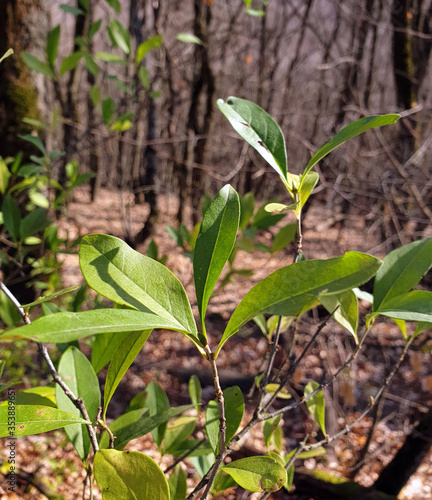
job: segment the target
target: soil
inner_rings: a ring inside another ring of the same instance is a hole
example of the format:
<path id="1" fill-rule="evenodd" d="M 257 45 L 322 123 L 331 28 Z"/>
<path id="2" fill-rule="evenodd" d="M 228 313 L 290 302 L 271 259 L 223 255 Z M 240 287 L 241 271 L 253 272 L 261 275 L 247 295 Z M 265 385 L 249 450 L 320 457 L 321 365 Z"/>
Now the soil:
<path id="1" fill-rule="evenodd" d="M 383 466 L 390 461 L 415 422 L 432 404 L 431 342 L 425 332 L 417 340 L 385 395 L 369 451 L 354 480 L 365 486 L 373 484 Z M 143 390 L 152 379 L 164 388 L 172 405 L 190 403 L 186 383 L 193 372 L 199 376 L 203 385 L 203 398 L 205 402 L 213 397 L 212 380 L 205 361 L 186 337 L 176 333 L 160 331 L 152 334 L 119 387 L 110 406 L 109 418 L 114 419 L 123 412 L 134 395 Z M 390 321 L 378 321 L 369 335 L 359 356 L 330 386 L 325 394 L 327 407 L 327 432 L 331 435 L 344 428 L 364 409 L 402 352 L 403 338 L 399 329 Z M 0 499 L 35 499 L 47 498 L 31 484 L 40 484 L 68 500 L 82 497 L 84 474 L 81 463 L 62 432 L 56 431 L 47 434 L 19 438 L 17 442 L 18 475 L 16 493 L 8 492 L 8 484 L 0 479 Z M 349 250 L 366 251 L 381 258 L 388 249 L 380 242 L 373 227 L 368 229 L 365 218 L 347 215 L 342 224 L 327 206 L 313 205 L 307 214 L 304 224 L 304 251 L 308 258 L 327 258 L 340 255 Z M 128 196 L 106 191 L 101 192 L 96 203 L 90 203 L 88 193 L 82 188 L 68 206 L 67 217 L 61 222 L 61 230 L 72 239 L 80 235 L 102 232 L 121 237 L 139 232 L 147 214 L 146 206 L 135 206 Z M 223 289 L 217 288 L 209 306 L 208 334 L 215 346 L 231 313 L 247 290 L 270 273 L 292 261 L 290 249 L 272 255 L 257 251 L 251 254 L 239 250 L 235 267 L 255 270 L 253 276 L 239 276 Z M 329 321 L 310 348 L 291 380 L 289 390 L 295 397 L 310 380 L 321 381 L 336 370 L 350 355 L 354 346 L 353 338 L 333 321 Z M 252 323 L 228 342 L 218 358 L 218 365 L 226 385 L 240 385 L 245 395 L 253 384 L 254 376 L 262 370 L 264 361 L 271 349 L 268 341 Z M 299 465 L 310 470 L 317 468 L 338 476 L 349 476 L 357 462 L 373 423 L 373 416 L 367 416 L 348 433 L 327 447 L 326 456 L 297 461 Z M 192 265 L 168 235 L 164 226 L 173 224 L 177 200 L 162 196 L 159 201 L 160 219 L 154 238 L 161 255 L 169 255 L 167 265 L 183 283 L 196 313 L 193 294 Z M 294 449 L 307 433 L 310 443 L 319 438 L 316 427 L 302 405 L 284 415 L 284 446 L 287 451 Z M 398 499 L 432 499 L 432 457 L 431 452 L 400 494 Z M 325 312 L 318 309 L 304 318 L 299 324 L 293 352 L 298 356 L 325 316 Z M 77 255 L 67 255 L 62 268 L 64 287 L 82 283 Z M 147 453 L 165 467 L 170 466 L 169 457 L 161 457 L 148 436 L 130 442 L 127 448 Z M 236 452 L 236 457 L 265 453 L 260 425 L 256 426 L 241 451 Z M 283 362 L 289 338 L 285 335 L 277 355 L 277 364 Z M 270 498 L 301 499 L 294 493 L 279 492 Z M 191 465 L 186 461 L 185 468 L 190 475 L 190 487 L 196 482 Z M 248 400 L 245 422 L 253 413 L 252 401 Z M 7 449 L 3 448 L 3 473 L 7 473 Z M 361 301 L 360 306 L 363 313 L 368 311 L 368 303 Z M 268 243 L 271 236 L 262 233 L 261 242 Z M 226 498 L 258 498 L 253 495 L 244 497 L 231 495 Z M 99 375 L 103 382 L 106 369 Z M 145 253 L 145 245 L 137 250 Z"/>

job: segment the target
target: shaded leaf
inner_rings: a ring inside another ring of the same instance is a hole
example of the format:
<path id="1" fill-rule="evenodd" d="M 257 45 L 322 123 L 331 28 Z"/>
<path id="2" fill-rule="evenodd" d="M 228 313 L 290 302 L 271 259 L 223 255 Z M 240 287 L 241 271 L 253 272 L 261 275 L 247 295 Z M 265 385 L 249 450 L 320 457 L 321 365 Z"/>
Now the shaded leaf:
<path id="1" fill-rule="evenodd" d="M 351 333 L 358 344 L 358 338 L 357 333 L 359 312 L 357 299 L 355 293 L 351 290 L 347 290 L 338 294 L 328 295 L 323 295 L 319 298 L 321 303 L 330 314 L 334 311 L 333 317 L 337 322 Z"/>
<path id="2" fill-rule="evenodd" d="M 162 414 L 158 414 L 154 416 L 149 416 L 149 409 L 145 408 L 129 411 L 115 420 L 109 427 L 116 438 L 113 448 L 121 450 L 131 441 L 147 434 L 174 417 L 193 407 L 191 404 L 177 407 L 170 407 Z M 109 444 L 109 435 L 105 432 L 100 441 L 100 448 L 107 448 Z"/>
<path id="3" fill-rule="evenodd" d="M 170 495 L 170 500 L 184 500 L 187 495 L 187 476 L 182 468 L 179 463 L 175 468 L 168 480 L 169 489 Z"/>
<path id="4" fill-rule="evenodd" d="M 391 299 L 382 304 L 376 313 L 394 319 L 431 323 L 432 321 L 432 292 L 415 290 Z"/>
<path id="5" fill-rule="evenodd" d="M 108 405 L 113 395 L 124 375 L 139 353 L 147 340 L 152 330 L 146 330 L 143 332 L 130 332 L 123 340 L 118 347 L 113 356 L 107 373 L 104 391 L 103 420 L 105 418 Z"/>
<path id="6" fill-rule="evenodd" d="M 52 79 L 55 77 L 54 73 L 51 67 L 31 54 L 27 52 L 21 52 L 21 57 L 25 64 L 32 70 L 36 72 L 44 75 Z"/>
<path id="7" fill-rule="evenodd" d="M 76 68 L 76 67 L 79 63 L 82 57 L 84 57 L 84 52 L 80 51 L 78 51 L 63 59 L 63 60 L 60 67 L 60 72 L 59 70 L 60 76 L 61 76 L 67 72 L 72 70 Z"/>
<path id="8" fill-rule="evenodd" d="M 2 208 L 3 218 L 4 225 L 14 241 L 19 242 L 21 238 L 20 232 L 21 220 L 20 211 L 17 203 L 10 194 L 6 194 L 3 200 Z"/>
<path id="9" fill-rule="evenodd" d="M 83 399 L 86 408 L 90 419 L 94 422 L 97 416 L 99 407 L 101 403 L 101 397 L 98 378 L 86 356 L 76 347 L 72 346 L 65 351 L 60 360 L 58 368 L 58 372 L 61 377 L 75 396 Z M 81 425 L 72 425 L 65 430 L 81 459 L 85 461 L 90 449 L 90 441 L 87 428 Z M 57 405 L 60 410 L 66 411 L 79 417 L 80 412 L 65 393 L 59 385 L 56 385 L 56 397 Z"/>
<path id="10" fill-rule="evenodd" d="M 48 64 L 53 68 L 58 52 L 58 47 L 60 36 L 60 25 L 58 25 L 49 31 L 47 39 L 46 51 Z"/>
<path id="11" fill-rule="evenodd" d="M 96 373 L 103 369 L 111 360 L 118 347 L 131 332 L 124 332 L 122 333 L 116 333 L 100 335 L 96 335 L 92 346 L 91 363 Z"/>
<path id="12" fill-rule="evenodd" d="M 324 396 L 322 391 L 318 391 L 317 393 L 305 401 L 307 407 L 310 413 L 316 422 L 319 426 L 324 435 L 326 435 L 325 422 L 325 403 Z M 318 382 L 310 381 L 305 387 L 304 391 L 304 395 L 306 396 L 314 392 L 319 386 Z"/>

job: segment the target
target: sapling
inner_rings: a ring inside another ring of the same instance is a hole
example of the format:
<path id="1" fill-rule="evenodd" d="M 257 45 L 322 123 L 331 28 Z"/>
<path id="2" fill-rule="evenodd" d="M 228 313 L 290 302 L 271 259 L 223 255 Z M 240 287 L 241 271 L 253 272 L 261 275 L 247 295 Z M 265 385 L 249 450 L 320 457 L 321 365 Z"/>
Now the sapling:
<path id="1" fill-rule="evenodd" d="M 230 97 L 226 103 L 218 100 L 218 106 L 241 136 L 259 152 L 276 171 L 292 199 L 290 205 L 270 204 L 269 212 L 292 210 L 296 218 L 296 247 L 293 264 L 278 269 L 251 288 L 233 311 L 218 343 L 207 334 L 208 307 L 213 291 L 234 248 L 241 219 L 240 198 L 229 184 L 220 190 L 205 212 L 195 244 L 193 267 L 196 301 L 199 317 L 199 328 L 183 285 L 162 263 L 138 253 L 118 238 L 100 234 L 88 235 L 82 238 L 79 255 L 82 274 L 91 288 L 114 303 L 115 308 L 74 313 L 64 312 L 43 317 L 0 335 L 2 341 L 24 338 L 40 343 L 72 343 L 82 338 L 95 336 L 91 363 L 73 344 L 61 355 L 58 372 L 49 368 L 58 386 L 56 408 L 47 409 L 44 405 L 17 405 L 17 435 L 27 435 L 65 427 L 89 474 L 93 463 L 94 476 L 105 500 L 122 498 L 163 499 L 185 498 L 187 489 L 185 474 L 178 464 L 187 458 L 202 478 L 186 498 L 208 497 L 237 485 L 254 492 L 262 492 L 264 498 L 281 487 L 290 488 L 293 478 L 295 460 L 324 452 L 323 446 L 350 430 L 358 419 L 337 433 L 329 435 L 326 428 L 323 390 L 356 358 L 377 316 L 396 318 L 406 338 L 403 353 L 361 416 L 367 414 L 391 382 L 413 339 L 432 323 L 432 292 L 410 291 L 432 264 L 432 238 L 416 241 L 392 252 L 382 260 L 362 252 L 347 252 L 343 256 L 317 260 L 305 260 L 302 256 L 301 213 L 319 178 L 313 168 L 322 158 L 347 140 L 371 128 L 394 123 L 399 115 L 388 115 L 363 118 L 344 128 L 312 157 L 301 176 L 288 172 L 284 137 L 276 122 L 261 108 L 245 100 Z M 120 382 L 154 329 L 172 330 L 187 337 L 207 362 L 213 376 L 215 397 L 205 408 L 205 439 L 194 438 L 194 433 L 202 412 L 200 383 L 193 377 L 188 386 L 192 404 L 171 408 L 163 389 L 151 382 L 143 394 L 137 394 L 126 413 L 109 422 L 109 406 Z M 218 369 L 218 355 L 243 326 L 254 318 L 273 345 L 263 375 L 257 378 L 256 388 L 258 395 L 252 416 L 242 428 L 245 407 L 244 396 L 238 387 L 221 388 Z M 281 402 L 290 397 L 286 384 L 307 353 L 323 326 L 331 318 L 340 323 L 352 336 L 356 347 L 340 367 L 321 382 L 309 381 L 300 398 L 275 408 L 273 404 L 277 397 Z M 283 322 L 295 333 L 301 315 L 321 303 L 331 312 L 290 366 L 275 374 L 275 355 Z M 292 450 L 285 450 L 281 428 L 282 415 L 304 403 L 325 437 L 314 443 L 308 435 Z M 131 441 L 151 432 L 160 453 L 174 456 L 169 481 L 155 461 L 141 453 L 123 450 Z M 257 423 L 262 423 L 268 454 L 226 462 L 227 458 Z M 375 276 L 372 311 L 367 317 L 367 329 L 359 334 L 356 289 Z M 96 373 L 109 363 L 102 402 Z M 417 322 L 417 328 L 411 336 L 406 333 L 405 321 Z M 74 397 L 60 374 L 78 389 Z M 0 436 L 7 436 L 7 425 L 0 423 Z M 33 421 L 39 411 L 49 417 Z M 4 407 L 0 407 L 0 415 L 4 423 Z"/>

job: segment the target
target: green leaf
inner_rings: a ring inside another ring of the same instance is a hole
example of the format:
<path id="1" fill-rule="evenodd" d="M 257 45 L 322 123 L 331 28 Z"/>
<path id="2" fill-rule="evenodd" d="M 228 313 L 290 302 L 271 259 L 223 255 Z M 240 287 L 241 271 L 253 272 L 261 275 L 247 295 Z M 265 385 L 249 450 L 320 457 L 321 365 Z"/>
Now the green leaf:
<path id="1" fill-rule="evenodd" d="M 210 296 L 219 277 L 233 249 L 239 224 L 240 206 L 237 193 L 229 184 L 222 188 L 205 213 L 195 247 L 193 266 L 194 270 L 194 278 L 198 308 L 201 320 L 203 333 L 205 333 L 205 314 Z"/>
<path id="2" fill-rule="evenodd" d="M 319 426 L 324 435 L 326 435 L 325 422 L 325 403 L 324 396 L 322 391 L 318 391 L 316 394 L 305 401 L 308 410 L 316 422 Z M 304 395 L 306 396 L 314 392 L 320 385 L 316 382 L 313 381 L 308 383 L 305 387 L 304 391 Z"/>
<path id="3" fill-rule="evenodd" d="M 55 396 L 55 387 L 46 386 L 42 387 L 35 387 L 28 389 L 20 391 L 16 396 L 15 403 L 17 405 L 37 405 L 47 407 L 57 408 Z"/>
<path id="4" fill-rule="evenodd" d="M 112 357 L 119 346 L 123 341 L 132 332 L 126 332 L 122 333 L 115 333 L 95 336 L 92 347 L 91 362 L 96 374 L 100 371 L 111 361 Z"/>
<path id="5" fill-rule="evenodd" d="M 119 0 L 106 0 L 107 4 L 113 8 L 116 12 L 118 14 L 122 13 L 121 12 L 121 5 Z"/>
<path id="6" fill-rule="evenodd" d="M 254 103 L 234 97 L 229 97 L 226 102 L 220 99 L 216 102 L 220 110 L 224 114 L 238 134 L 247 142 L 258 151 L 258 152 L 276 171 L 281 177 L 286 184 L 287 182 L 287 159 L 285 141 L 281 129 L 271 116 Z"/>
<path id="7" fill-rule="evenodd" d="M 154 260 L 135 251 L 119 239 L 111 236 L 94 234 L 85 236 L 82 240 L 79 253 L 81 270 L 89 286 L 102 295 L 116 303 L 146 312 L 150 311 L 159 316 L 161 321 L 165 319 L 170 325 L 176 325 L 176 329 L 190 338 L 200 348 L 204 347 L 199 339 L 193 314 L 185 291 L 179 280 L 165 266 Z"/>
<path id="8" fill-rule="evenodd" d="M 22 308 L 27 309 L 43 303 L 48 302 L 60 296 L 73 291 L 77 290 L 80 286 L 72 286 L 58 291 L 48 296 L 41 297 L 34 301 L 30 303 L 24 304 L 23 303 Z"/>
<path id="9" fill-rule="evenodd" d="M 413 335 L 415 339 L 415 337 L 416 337 L 425 331 L 431 328 L 432 328 L 432 322 L 419 322 Z"/>
<path id="10" fill-rule="evenodd" d="M 153 459 L 142 453 L 133 451 L 101 450 L 96 453 L 94 461 L 94 472 L 96 481 L 102 493 L 103 500 L 117 500 L 122 499 L 147 500 L 151 499 L 166 500 L 170 500 L 168 484 L 162 471 Z"/>
<path id="11" fill-rule="evenodd" d="M 89 41 L 91 41 L 96 33 L 98 32 L 101 26 L 103 20 L 99 19 L 98 20 L 92 23 L 89 29 L 88 37 Z"/>
<path id="12" fill-rule="evenodd" d="M 286 214 L 280 213 L 276 214 L 270 213 L 265 209 L 269 204 L 264 204 L 259 207 L 254 217 L 253 223 L 253 227 L 254 227 L 260 230 L 264 230 L 270 228 L 276 224 L 286 216 Z"/>
<path id="13" fill-rule="evenodd" d="M 93 423 L 96 419 L 101 402 L 101 397 L 98 378 L 86 356 L 80 350 L 72 346 L 65 351 L 60 360 L 58 368 L 58 373 L 75 396 L 83 399 L 86 408 L 90 419 Z M 85 460 L 90 450 L 90 441 L 87 428 L 81 425 L 74 425 L 64 429 L 81 459 Z M 66 411 L 79 417 L 80 412 L 66 395 L 60 386 L 56 384 L 56 397 L 57 405 L 60 410 Z"/>
<path id="14" fill-rule="evenodd" d="M 14 53 L 13 49 L 8 49 L 4 55 L 0 57 L 0 63 L 5 59 L 10 56 Z"/>
<path id="15" fill-rule="evenodd" d="M 199 413 L 201 402 L 201 395 L 202 391 L 201 386 L 199 379 L 197 375 L 193 374 L 190 379 L 188 385 L 188 389 L 189 395 L 197 413 L 198 415 Z"/>
<path id="16" fill-rule="evenodd" d="M 95 62 L 92 56 L 88 54 L 84 54 L 85 65 L 86 67 L 90 74 L 91 74 L 95 77 L 97 77 L 99 73 L 99 68 L 98 66 Z"/>
<path id="17" fill-rule="evenodd" d="M 389 253 L 383 260 L 383 264 L 377 273 L 374 283 L 373 298 L 373 311 L 379 310 L 384 303 L 397 296 L 405 293 L 412 289 L 419 281 L 424 274 L 426 274 L 432 265 L 432 238 L 427 238 L 410 243 L 399 248 Z"/>
<path id="18" fill-rule="evenodd" d="M 50 223 L 46 215 L 47 213 L 45 208 L 38 207 L 27 215 L 22 221 L 20 227 L 20 234 L 22 239 L 44 230 Z"/>
<path id="19" fill-rule="evenodd" d="M 130 411 L 122 415 L 113 422 L 109 427 L 112 432 L 116 437 L 114 445 L 115 449 L 122 449 L 132 440 L 143 436 L 165 423 L 172 418 L 192 408 L 192 405 L 185 405 L 177 407 L 169 407 L 164 413 L 153 416 L 148 416 L 149 408 L 142 408 Z M 108 433 L 104 432 L 100 442 L 100 448 L 107 448 L 109 444 L 109 440 Z"/>
<path id="20" fill-rule="evenodd" d="M 226 436 L 225 443 L 227 444 L 235 434 L 241 423 L 244 412 L 244 400 L 243 395 L 239 387 L 236 386 L 225 389 L 223 392 L 226 423 Z M 219 405 L 217 400 L 211 400 L 208 404 L 205 415 L 206 425 L 206 431 L 208 439 L 213 450 L 216 456 L 220 448 L 220 432 Z"/>
<path id="21" fill-rule="evenodd" d="M 357 298 L 355 294 L 351 289 L 337 294 L 329 295 L 324 295 L 320 297 L 320 301 L 329 313 L 335 312 L 333 316 L 335 320 L 352 334 L 357 344 L 358 342 L 357 332 L 358 324 L 358 315 L 359 315 Z"/>
<path id="22" fill-rule="evenodd" d="M 280 423 L 282 416 L 281 414 L 277 416 L 270 419 L 265 420 L 263 424 L 263 430 L 264 440 L 267 448 L 269 451 L 272 447 L 279 455 L 282 450 L 282 443 L 283 439 L 282 430 Z M 283 463 L 280 465 L 284 465 Z"/>
<path id="23" fill-rule="evenodd" d="M 344 256 L 325 260 L 313 260 L 298 262 L 280 269 L 269 276 L 256 285 L 248 292 L 232 315 L 226 328 L 217 350 L 216 355 L 218 354 L 223 344 L 247 322 L 259 313 L 266 313 L 287 316 L 298 316 L 306 307 L 312 307 L 323 293 L 336 293 L 351 289 L 364 283 L 374 276 L 381 264 L 380 260 L 369 255 L 357 252 L 347 252 Z"/>
<path id="24" fill-rule="evenodd" d="M 7 189 L 9 181 L 11 174 L 8 167 L 6 163 L 2 157 L 0 157 L 0 194 L 4 195 Z"/>
<path id="25" fill-rule="evenodd" d="M 109 126 L 110 123 L 113 116 L 115 112 L 115 104 L 113 100 L 109 96 L 102 101 L 101 109 L 103 122 L 104 121 L 105 126 Z"/>
<path id="26" fill-rule="evenodd" d="M 61 10 L 65 12 L 76 16 L 80 15 L 84 15 L 84 11 L 83 10 L 71 5 L 65 4 L 61 4 L 59 7 Z"/>
<path id="27" fill-rule="evenodd" d="M 183 470 L 180 464 L 178 464 L 171 475 L 168 480 L 169 489 L 170 493 L 170 500 L 184 500 L 187 495 L 187 475 Z"/>
<path id="28" fill-rule="evenodd" d="M 39 149 L 40 152 L 45 156 L 47 156 L 47 153 L 45 147 L 42 142 L 39 138 L 30 134 L 22 135 L 19 134 L 18 137 L 32 144 Z"/>
<path id="29" fill-rule="evenodd" d="M 190 43 L 194 44 L 203 45 L 203 44 L 202 40 L 195 35 L 191 33 L 181 32 L 176 35 L 177 40 L 178 40 L 184 43 Z"/>
<path id="30" fill-rule="evenodd" d="M 50 66 L 44 62 L 38 59 L 34 56 L 27 52 L 22 52 L 21 57 L 25 64 L 32 70 L 43 75 L 53 79 L 55 78 L 54 72 Z"/>
<path id="31" fill-rule="evenodd" d="M 58 25 L 49 31 L 47 39 L 46 51 L 47 59 L 49 66 L 53 69 L 58 52 L 58 47 L 60 36 L 60 25 Z"/>
<path id="32" fill-rule="evenodd" d="M 117 55 L 112 53 L 104 52 L 96 52 L 95 57 L 103 61 L 123 65 L 127 65 L 127 60 L 122 56 Z"/>
<path id="33" fill-rule="evenodd" d="M 169 401 L 164 390 L 157 383 L 152 381 L 147 386 L 145 390 L 146 396 L 143 406 L 144 408 L 148 408 L 150 417 L 152 417 L 165 414 L 170 407 Z M 160 446 L 164 437 L 166 426 L 166 420 L 162 424 L 152 431 L 153 438 L 157 445 Z"/>
<path id="34" fill-rule="evenodd" d="M 21 238 L 20 232 L 21 220 L 20 211 L 17 203 L 10 194 L 6 194 L 3 201 L 2 209 L 4 224 L 7 230 L 15 242 L 19 242 Z"/>
<path id="35" fill-rule="evenodd" d="M 281 228 L 274 238 L 272 245 L 272 253 L 279 251 L 286 248 L 293 240 L 295 238 L 297 230 L 297 223 L 291 223 Z"/>
<path id="36" fill-rule="evenodd" d="M 276 383 L 270 383 L 265 386 L 265 393 L 268 394 L 275 394 L 277 390 L 277 398 L 282 399 L 291 399 L 292 397 L 288 390 L 284 387 L 280 388 L 280 384 Z"/>
<path id="37" fill-rule="evenodd" d="M 249 224 L 254 212 L 255 206 L 255 200 L 253 192 L 248 192 L 240 198 L 240 208 L 241 206 L 240 215 L 240 220 L 239 227 L 242 232 Z"/>
<path id="38" fill-rule="evenodd" d="M 319 181 L 319 177 L 318 173 L 314 172 L 309 172 L 302 178 L 300 187 L 299 192 L 299 204 L 294 210 L 297 215 L 298 215 L 308 199 L 312 191 L 318 182 Z"/>
<path id="39" fill-rule="evenodd" d="M 111 19 L 110 25 L 108 29 L 111 36 L 117 45 L 125 54 L 129 55 L 131 50 L 131 37 L 129 31 L 118 21 L 114 19 Z"/>
<path id="40" fill-rule="evenodd" d="M 261 9 L 251 9 L 249 8 L 245 10 L 247 14 L 253 17 L 261 17 L 265 16 L 265 11 L 264 11 Z"/>
<path id="41" fill-rule="evenodd" d="M 0 336 L 0 341 L 11 338 L 26 338 L 34 341 L 46 343 L 61 343 L 70 342 L 93 335 L 130 332 L 161 328 L 177 330 L 177 324 L 153 314 L 132 310 L 125 310 L 100 309 L 75 313 L 71 312 L 64 312 L 51 316 L 44 316 L 37 319 L 30 324 L 6 332 Z"/>
<path id="42" fill-rule="evenodd" d="M 107 408 L 110 401 L 122 378 L 141 350 L 144 344 L 147 340 L 152 330 L 147 330 L 143 332 L 133 332 L 129 333 L 118 347 L 113 356 L 107 373 L 104 391 L 103 419 L 105 419 Z"/>
<path id="43" fill-rule="evenodd" d="M 47 209 L 49 208 L 49 200 L 41 193 L 37 191 L 30 191 L 29 196 L 30 201 L 35 205 L 35 206 L 40 207 Z"/>
<path id="44" fill-rule="evenodd" d="M 380 315 L 396 319 L 408 321 L 426 322 L 428 323 L 432 322 L 432 292 L 415 290 L 402 295 L 399 295 L 381 304 L 380 308 L 375 312 Z"/>
<path id="45" fill-rule="evenodd" d="M 228 474 L 243 488 L 249 491 L 256 492 L 274 492 L 280 489 L 285 483 L 287 479 L 287 475 L 283 466 L 276 462 L 273 458 L 266 456 L 255 456 L 234 461 L 220 468 Z"/>
<path id="46" fill-rule="evenodd" d="M 269 203 L 264 206 L 265 211 L 269 213 L 280 212 L 281 212 L 289 210 L 294 210 L 298 207 L 298 203 L 295 203 L 288 205 L 283 204 L 279 203 Z"/>
<path id="47" fill-rule="evenodd" d="M 186 440 L 192 434 L 195 429 L 197 418 L 194 416 L 189 415 L 185 415 L 177 418 L 168 424 L 164 433 L 163 452 L 165 454 L 173 454 L 173 450 L 178 449 L 179 444 Z"/>
<path id="48" fill-rule="evenodd" d="M 401 116 L 397 114 L 390 114 L 386 115 L 376 115 L 362 118 L 345 127 L 338 133 L 327 143 L 319 149 L 315 155 L 310 159 L 301 177 L 302 179 L 301 183 L 304 183 L 306 174 L 323 158 L 332 151 L 348 140 L 370 129 L 386 125 L 394 124 Z"/>
<path id="49" fill-rule="evenodd" d="M 37 434 L 68 426 L 72 424 L 82 424 L 91 423 L 70 413 L 55 408 L 36 405 L 15 405 L 15 418 L 13 436 L 23 436 Z M 11 436 L 8 426 L 8 406 L 0 406 L 0 438 Z"/>
<path id="50" fill-rule="evenodd" d="M 84 55 L 84 52 L 80 51 L 77 51 L 63 59 L 63 60 L 60 67 L 60 77 L 68 71 L 74 70 Z"/>
<path id="51" fill-rule="evenodd" d="M 141 63 L 149 51 L 156 48 L 160 47 L 163 43 L 163 39 L 162 35 L 156 35 L 141 43 L 137 48 L 135 62 L 137 67 Z"/>

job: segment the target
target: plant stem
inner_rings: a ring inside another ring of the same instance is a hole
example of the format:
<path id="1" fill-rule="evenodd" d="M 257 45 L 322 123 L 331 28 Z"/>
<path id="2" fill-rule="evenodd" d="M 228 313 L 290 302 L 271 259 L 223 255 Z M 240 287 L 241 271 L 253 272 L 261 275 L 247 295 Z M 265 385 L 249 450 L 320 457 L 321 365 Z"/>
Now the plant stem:
<path id="1" fill-rule="evenodd" d="M 59 375 L 55 367 L 45 346 L 41 343 L 37 341 L 37 346 L 40 353 L 47 365 L 51 375 L 56 383 L 61 387 L 65 394 L 79 411 L 85 420 L 91 422 L 83 399 L 75 396 Z M 31 321 L 19 302 L 9 289 L 8 289 L 0 279 L 0 288 L 11 301 L 22 316 L 23 320 L 27 325 L 31 324 Z M 95 453 L 99 450 L 96 434 L 92 424 L 86 424 L 86 425 L 92 446 Z"/>
<path id="2" fill-rule="evenodd" d="M 219 405 L 220 439 L 220 447 L 219 452 L 213 465 L 209 472 L 210 472 L 209 478 L 202 496 L 201 495 L 201 500 L 205 500 L 209 493 L 217 472 L 224 458 L 225 454 L 226 426 L 225 407 L 223 393 L 220 384 L 220 382 L 216 362 L 213 354 L 210 349 L 208 343 L 205 347 L 206 353 L 212 369 L 215 390 L 215 394 Z"/>

